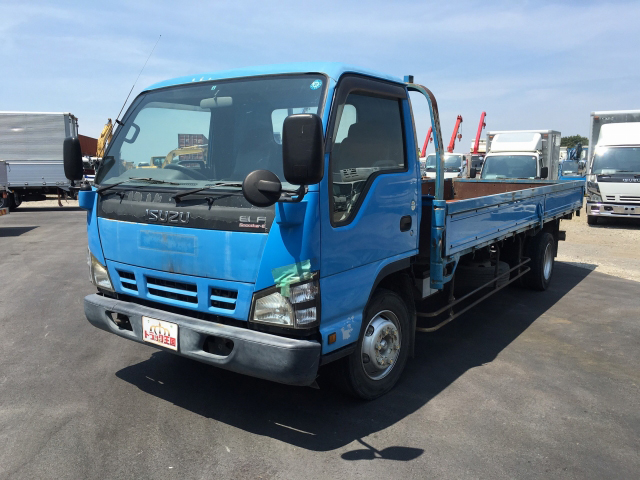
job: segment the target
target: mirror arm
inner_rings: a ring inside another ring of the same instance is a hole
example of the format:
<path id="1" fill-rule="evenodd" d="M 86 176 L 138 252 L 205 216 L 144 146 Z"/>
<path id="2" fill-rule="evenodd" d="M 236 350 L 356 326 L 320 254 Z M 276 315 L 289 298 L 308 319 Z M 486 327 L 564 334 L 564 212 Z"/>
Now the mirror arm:
<path id="1" fill-rule="evenodd" d="M 283 191 L 281 196 L 278 202 L 289 203 L 297 203 L 301 202 L 308 190 L 306 185 L 301 185 L 297 190 L 293 191 Z"/>

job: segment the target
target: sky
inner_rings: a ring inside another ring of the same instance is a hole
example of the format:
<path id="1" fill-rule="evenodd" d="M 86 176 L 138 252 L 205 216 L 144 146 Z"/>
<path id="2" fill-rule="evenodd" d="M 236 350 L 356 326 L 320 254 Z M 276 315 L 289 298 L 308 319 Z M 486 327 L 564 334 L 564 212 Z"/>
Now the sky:
<path id="1" fill-rule="evenodd" d="M 448 144 L 457 115 L 463 115 L 462 141 L 455 151 L 467 151 L 476 133 L 481 112 L 486 111 L 487 130 L 554 129 L 565 135 L 587 135 L 591 110 L 640 109 L 640 1 L 465 1 L 445 2 L 388 0 L 307 2 L 282 0 L 268 2 L 241 0 L 164 2 L 160 0 L 117 1 L 0 1 L 0 110 L 72 112 L 79 120 L 79 133 L 97 138 L 108 117 L 115 118 L 158 37 L 162 36 L 132 93 L 129 102 L 148 85 L 173 77 L 257 65 L 306 61 L 341 61 L 401 77 L 408 74 L 433 91 L 439 105 L 444 144 Z M 425 101 L 416 98 L 413 105 L 420 145 L 430 124 Z"/>

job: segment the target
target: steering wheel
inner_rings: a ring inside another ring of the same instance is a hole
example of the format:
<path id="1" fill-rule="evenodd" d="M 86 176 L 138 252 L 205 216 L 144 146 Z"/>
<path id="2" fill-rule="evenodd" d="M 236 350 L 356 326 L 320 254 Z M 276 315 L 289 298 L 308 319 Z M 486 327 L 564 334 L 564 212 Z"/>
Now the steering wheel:
<path id="1" fill-rule="evenodd" d="M 191 169 L 178 164 L 166 164 L 164 168 L 178 171 L 184 174 L 193 179 L 200 180 L 207 180 L 207 177 L 201 173 Z"/>

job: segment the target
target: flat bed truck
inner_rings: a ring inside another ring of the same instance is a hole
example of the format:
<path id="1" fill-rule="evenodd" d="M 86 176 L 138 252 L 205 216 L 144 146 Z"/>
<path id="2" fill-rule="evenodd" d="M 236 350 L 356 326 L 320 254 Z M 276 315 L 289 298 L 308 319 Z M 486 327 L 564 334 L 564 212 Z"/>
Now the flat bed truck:
<path id="1" fill-rule="evenodd" d="M 551 280 L 558 240 L 564 238 L 558 224 L 580 212 L 585 183 L 524 180 L 445 179 L 444 158 L 437 104 L 431 92 L 414 82 L 342 64 L 324 63 L 260 67 L 173 79 L 148 88 L 129 107 L 96 173 L 95 184 L 81 186 L 78 204 L 87 211 L 90 275 L 98 291 L 84 299 L 86 317 L 96 327 L 128 339 L 229 370 L 291 385 L 312 385 L 319 374 L 329 376 L 359 398 L 374 399 L 394 387 L 413 352 L 416 332 L 433 332 L 512 281 L 545 291 Z M 429 107 L 438 161 L 436 178 L 422 181 L 409 92 L 423 93 Z M 200 161 L 174 159 L 156 168 L 147 167 L 148 159 L 175 150 L 180 134 L 204 135 L 208 151 Z M 81 180 L 82 164 L 77 138 L 65 139 L 65 171 L 71 180 Z"/>

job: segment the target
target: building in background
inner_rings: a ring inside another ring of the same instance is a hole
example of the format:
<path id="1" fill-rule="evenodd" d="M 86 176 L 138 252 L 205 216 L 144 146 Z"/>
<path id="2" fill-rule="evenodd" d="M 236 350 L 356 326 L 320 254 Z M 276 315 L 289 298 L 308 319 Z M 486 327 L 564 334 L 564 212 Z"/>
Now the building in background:
<path id="1" fill-rule="evenodd" d="M 178 147 L 180 148 L 201 145 L 208 145 L 208 140 L 206 136 L 202 134 L 178 134 Z M 180 155 L 180 161 L 189 160 L 194 160 L 205 161 L 204 153 L 194 153 L 190 154 L 186 154 Z"/>
<path id="2" fill-rule="evenodd" d="M 92 157 L 96 157 L 97 147 L 97 140 L 98 139 L 79 134 L 78 137 L 81 146 L 82 156 Z"/>

